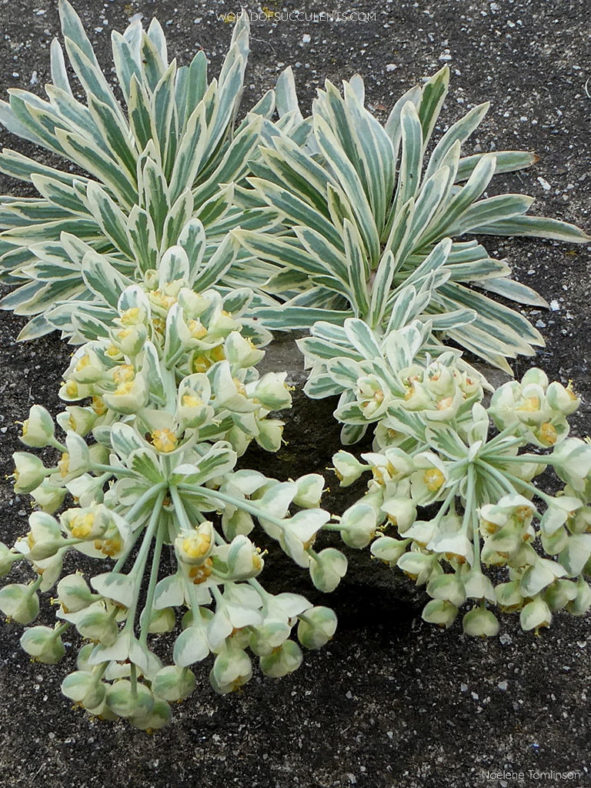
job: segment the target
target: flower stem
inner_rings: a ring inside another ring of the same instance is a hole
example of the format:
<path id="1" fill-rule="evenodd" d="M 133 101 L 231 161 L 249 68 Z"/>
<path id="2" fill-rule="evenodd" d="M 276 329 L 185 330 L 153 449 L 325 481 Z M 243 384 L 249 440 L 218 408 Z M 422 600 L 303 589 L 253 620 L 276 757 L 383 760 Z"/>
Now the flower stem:
<path id="1" fill-rule="evenodd" d="M 161 554 L 166 523 L 163 517 L 159 525 L 156 535 L 156 539 L 152 559 L 152 564 L 144 609 L 142 618 L 139 642 L 146 646 L 152 613 L 155 590 L 159 572 Z"/>
<path id="2" fill-rule="evenodd" d="M 211 497 L 232 505 L 260 519 L 266 520 L 283 529 L 286 523 L 283 520 L 265 512 L 259 508 L 253 505 L 250 501 L 237 499 L 232 496 L 217 490 L 213 490 L 206 488 L 201 488 L 204 497 Z"/>

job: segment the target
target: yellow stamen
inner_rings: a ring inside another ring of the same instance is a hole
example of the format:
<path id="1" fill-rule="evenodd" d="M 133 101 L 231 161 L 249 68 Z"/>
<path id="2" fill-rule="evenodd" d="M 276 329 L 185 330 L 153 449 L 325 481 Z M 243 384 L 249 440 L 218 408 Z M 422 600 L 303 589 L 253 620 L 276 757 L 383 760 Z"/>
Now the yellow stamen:
<path id="1" fill-rule="evenodd" d="M 69 380 L 65 386 L 65 392 L 67 396 L 71 398 L 75 398 L 79 397 L 79 393 L 78 384 L 73 380 Z"/>
<path id="2" fill-rule="evenodd" d="M 211 558 L 207 558 L 203 565 L 192 567 L 189 571 L 189 575 L 191 578 L 193 583 L 197 585 L 206 581 L 209 576 L 211 575 L 212 571 L 213 562 Z"/>
<path id="3" fill-rule="evenodd" d="M 135 378 L 135 370 L 133 366 L 129 364 L 124 364 L 115 368 L 113 372 L 113 378 L 116 383 L 123 383 L 131 381 Z"/>
<path id="4" fill-rule="evenodd" d="M 538 437 L 541 442 L 545 445 L 549 446 L 553 446 L 556 442 L 558 438 L 557 432 L 554 426 L 549 422 L 545 422 L 540 426 L 538 433 Z"/>
<path id="5" fill-rule="evenodd" d="M 73 537 L 83 539 L 89 536 L 93 527 L 95 517 L 93 513 L 87 513 L 83 514 L 77 515 L 71 520 L 70 530 Z"/>
<path id="6" fill-rule="evenodd" d="M 176 435 L 168 428 L 154 431 L 151 435 L 152 443 L 157 450 L 166 453 L 174 451 L 178 442 Z"/>
<path id="7" fill-rule="evenodd" d="M 185 394 L 182 398 L 182 405 L 189 408 L 198 407 L 203 405 L 203 401 L 199 398 L 193 395 Z"/>
<path id="8" fill-rule="evenodd" d="M 93 396 L 92 399 L 91 406 L 95 413 L 99 416 L 103 415 L 107 409 L 102 397 L 98 396 Z"/>
<path id="9" fill-rule="evenodd" d="M 66 477 L 69 473 L 69 469 L 70 457 L 68 452 L 63 453 L 61 458 L 57 465 L 58 468 L 62 477 Z"/>
<path id="10" fill-rule="evenodd" d="M 199 320 L 191 320 L 188 325 L 188 327 L 192 337 L 195 339 L 201 339 L 207 335 L 207 330 L 202 324 Z"/>
<path id="11" fill-rule="evenodd" d="M 121 324 L 126 325 L 126 326 L 135 324 L 138 322 L 140 315 L 140 307 L 133 307 L 124 311 L 121 315 L 120 320 Z"/>
<path id="12" fill-rule="evenodd" d="M 79 360 L 75 367 L 75 371 L 79 372 L 92 363 L 88 354 L 84 354 Z"/>
<path id="13" fill-rule="evenodd" d="M 198 559 L 206 555 L 211 546 L 211 537 L 205 533 L 195 533 L 187 536 L 182 543 L 182 550 L 190 559 Z"/>
<path id="14" fill-rule="evenodd" d="M 540 409 L 540 401 L 539 397 L 533 396 L 524 398 L 521 405 L 515 409 L 527 412 L 534 412 Z"/>
<path id="15" fill-rule="evenodd" d="M 443 474 L 438 468 L 430 468 L 425 471 L 423 475 L 423 480 L 427 488 L 430 492 L 434 492 L 440 489 L 446 479 Z"/>

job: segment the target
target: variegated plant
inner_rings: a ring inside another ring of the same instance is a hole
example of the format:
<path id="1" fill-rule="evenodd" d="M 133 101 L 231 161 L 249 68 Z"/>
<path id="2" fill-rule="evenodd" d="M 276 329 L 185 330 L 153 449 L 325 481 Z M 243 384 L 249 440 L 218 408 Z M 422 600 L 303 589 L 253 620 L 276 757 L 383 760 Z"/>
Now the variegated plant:
<path id="1" fill-rule="evenodd" d="M 371 424 L 375 424 L 374 451 L 357 456 L 342 450 L 333 457 L 335 471 L 343 486 L 348 486 L 365 473 L 372 473 L 366 493 L 346 510 L 340 520 L 342 538 L 351 547 L 362 548 L 370 544 L 373 557 L 403 571 L 432 597 L 423 610 L 423 619 L 449 628 L 464 606 L 463 628 L 468 635 L 496 635 L 499 627 L 493 608 L 506 612 L 519 611 L 521 626 L 527 631 L 549 626 L 555 612 L 563 610 L 583 616 L 591 606 L 591 445 L 569 436 L 568 418 L 581 404 L 571 388 L 549 381 L 540 369 L 530 369 L 520 382 L 510 381 L 494 392 L 489 408 L 484 407 L 482 385 L 460 366 L 455 352 L 442 353 L 437 359 L 417 358 L 429 327 L 418 321 L 393 330 L 383 340 L 360 320 L 350 318 L 342 329 L 325 324 L 326 332 L 304 341 L 310 354 L 314 346 L 335 387 L 343 393 L 335 416 L 348 428 L 344 437 L 355 438 Z M 550 467 L 565 484 L 556 495 L 550 495 L 532 481 Z M 334 348 L 331 360 L 326 360 L 329 344 Z M 536 451 L 522 451 L 532 445 Z"/>
<path id="2" fill-rule="evenodd" d="M 462 147 L 484 117 L 489 104 L 478 105 L 450 127 L 427 156 L 427 150 L 448 89 L 449 74 L 447 66 L 421 86 L 413 88 L 397 102 L 383 127 L 364 106 L 364 87 L 360 76 L 344 83 L 344 96 L 329 81 L 314 102 L 311 123 L 301 127 L 297 139 L 276 128 L 252 169 L 256 176 L 248 179 L 261 203 L 281 211 L 285 229 L 283 236 L 268 236 L 245 229 L 239 235 L 248 250 L 276 266 L 276 273 L 265 286 L 287 302 L 280 308 L 271 307 L 260 312 L 269 328 L 309 328 L 317 319 L 339 324 L 352 315 L 379 330 L 397 309 L 400 290 L 406 283 L 418 286 L 430 275 L 437 281 L 424 312 L 442 322 L 446 336 L 491 363 L 508 370 L 506 358 L 534 354 L 533 346 L 544 344 L 541 335 L 522 314 L 488 297 L 490 293 L 525 304 L 544 305 L 546 301 L 528 287 L 511 280 L 506 262 L 492 258 L 478 240 L 462 240 L 466 234 L 493 235 L 527 235 L 580 243 L 591 240 L 584 232 L 566 222 L 526 215 L 533 198 L 517 194 L 485 195 L 495 173 L 511 172 L 531 165 L 536 159 L 531 153 L 516 151 L 463 155 Z M 297 118 L 297 102 L 289 71 L 280 79 L 281 109 Z M 453 315 L 472 311 L 472 322 L 455 325 Z M 445 237 L 454 241 L 438 255 L 433 251 Z"/>
<path id="3" fill-rule="evenodd" d="M 99 293 L 82 276 L 89 249 L 126 278 L 138 282 L 158 268 L 163 254 L 189 232 L 192 219 L 201 221 L 207 238 L 203 258 L 207 264 L 231 230 L 239 226 L 253 230 L 273 224 L 276 214 L 272 208 L 237 207 L 233 195 L 259 142 L 262 119 L 274 112 L 274 91 L 268 92 L 248 116 L 235 128 L 248 51 L 248 19 L 245 13 L 238 19 L 219 78 L 208 81 L 206 53 L 199 51 L 187 67 L 168 60 L 166 43 L 161 26 L 154 19 L 146 33 L 136 21 L 122 35 L 114 31 L 112 39 L 117 86 L 126 104 L 121 106 L 99 64 L 78 17 L 67 0 L 60 0 L 60 13 L 66 53 L 86 98 L 86 104 L 77 99 L 69 80 L 64 54 L 57 39 L 51 45 L 52 84 L 46 85 L 47 101 L 23 89 L 11 89 L 9 102 L 0 102 L 0 122 L 11 132 L 42 147 L 75 165 L 60 170 L 8 149 L 0 154 L 0 171 L 35 186 L 39 197 L 0 197 L 0 272 L 4 281 L 20 286 L 4 299 L 2 306 L 31 317 L 20 338 L 32 338 L 57 328 L 72 334 L 71 317 L 80 302 L 103 303 Z M 269 277 L 269 268 L 242 251 L 233 261 L 233 267 L 215 281 L 225 290 L 250 285 L 257 286 Z"/>
<path id="4" fill-rule="evenodd" d="M 250 536 L 256 524 L 298 565 L 309 570 L 314 584 L 323 591 L 334 590 L 346 570 L 347 560 L 335 547 L 314 551 L 315 536 L 324 528 L 337 529 L 319 503 L 325 481 L 316 473 L 283 483 L 251 470 L 235 468 L 237 459 L 253 439 L 270 452 L 279 448 L 283 423 L 268 413 L 291 405 L 284 373 L 269 373 L 260 379 L 254 366 L 265 354 L 242 330 L 239 317 L 249 299 L 223 296 L 214 291 L 194 292 L 185 276 L 189 260 L 178 246 L 163 258 L 159 281 L 149 290 L 134 285 L 123 292 L 108 336 L 82 345 L 73 356 L 60 393 L 69 404 L 56 420 L 65 437 L 58 438 L 53 418 L 42 406 L 34 405 L 23 427 L 22 442 L 33 448 L 54 447 L 62 454 L 54 466 L 47 467 L 35 453 L 15 453 L 15 492 L 30 494 L 39 508 L 29 517 L 29 532 L 11 548 L 0 543 L 0 575 L 7 575 L 18 560 L 28 564 L 34 577 L 28 583 L 13 582 L 0 589 L 0 609 L 12 620 L 28 626 L 39 613 L 38 591 L 48 592 L 56 586 L 57 624 L 28 627 L 20 640 L 24 649 L 40 662 L 57 663 L 65 653 L 61 635 L 74 626 L 82 640 L 76 668 L 62 683 L 63 693 L 92 714 L 111 719 L 122 716 L 141 729 L 158 729 L 171 719 L 171 703 L 191 695 L 196 683 L 190 666 L 214 654 L 211 683 L 218 692 L 232 692 L 251 678 L 252 668 L 247 648 L 257 656 L 263 673 L 276 678 L 296 669 L 302 661 L 301 648 L 290 636 L 295 625 L 300 645 L 319 649 L 335 633 L 335 613 L 293 593 L 270 594 L 259 581 L 265 557 Z M 90 572 L 89 582 L 80 571 L 60 578 L 65 555 L 71 550 L 106 563 L 103 573 Z M 151 645 L 151 635 L 176 630 L 178 609 L 183 613 L 170 664 L 165 666 Z M 260 347 L 270 336 L 252 333 Z"/>

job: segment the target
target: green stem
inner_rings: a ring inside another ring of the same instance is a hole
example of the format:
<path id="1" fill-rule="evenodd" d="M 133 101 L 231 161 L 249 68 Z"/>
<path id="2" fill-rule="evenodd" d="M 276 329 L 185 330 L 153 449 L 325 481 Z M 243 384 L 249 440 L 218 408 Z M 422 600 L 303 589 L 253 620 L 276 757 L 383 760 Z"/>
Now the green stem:
<path id="1" fill-rule="evenodd" d="M 28 585 L 29 590 L 29 594 L 32 596 L 37 590 L 40 586 L 42 582 L 42 576 L 40 573 L 37 578 L 33 581 L 31 581 Z"/>
<path id="2" fill-rule="evenodd" d="M 137 477 L 137 473 L 127 468 L 112 466 L 107 464 L 97 463 L 92 466 L 93 470 L 101 471 L 105 473 L 109 473 L 111 475 L 115 475 L 119 478 L 124 477 Z"/>
<path id="3" fill-rule="evenodd" d="M 551 464 L 551 455 L 538 455 L 532 454 L 510 455 L 483 454 L 482 456 L 488 461 L 500 463 L 520 463 Z"/>
<path id="4" fill-rule="evenodd" d="M 67 453 L 67 447 L 56 439 L 55 436 L 48 442 L 48 445 L 53 447 L 57 449 L 63 453 Z"/>
<path id="5" fill-rule="evenodd" d="M 131 663 L 130 674 L 131 683 L 132 691 L 132 696 L 135 700 L 137 697 L 137 671 L 135 663 Z"/>
<path id="6" fill-rule="evenodd" d="M 160 492 L 156 504 L 152 512 L 148 526 L 144 533 L 143 541 L 133 566 L 129 574 L 134 580 L 136 584 L 134 601 L 128 613 L 125 629 L 130 629 L 133 633 L 138 602 L 139 593 L 139 589 L 144 572 L 148 554 L 156 528 L 157 528 L 161 514 L 164 492 Z"/>
<path id="7" fill-rule="evenodd" d="M 486 466 L 487 470 L 495 476 L 500 481 L 508 480 L 514 484 L 524 488 L 548 504 L 550 504 L 553 500 L 552 496 L 549 496 L 532 484 L 506 471 L 501 472 L 492 466 L 487 464 Z M 514 488 L 510 492 L 515 492 Z"/>
<path id="8" fill-rule="evenodd" d="M 188 501 L 183 501 L 183 506 L 187 514 L 194 518 L 198 523 L 202 523 L 206 521 L 206 519 L 201 511 L 194 506 Z"/>
<path id="9" fill-rule="evenodd" d="M 504 474 L 500 472 L 492 466 L 479 460 L 475 460 L 480 470 L 480 473 L 488 477 L 488 482 L 494 484 L 500 492 L 501 497 L 506 494 L 513 494 L 515 491 L 513 486 L 508 481 Z"/>
<path id="10" fill-rule="evenodd" d="M 458 491 L 459 483 L 455 483 L 444 500 L 435 517 L 434 520 L 435 527 L 439 527 L 438 526 L 441 520 L 445 515 L 449 509 L 453 501 L 457 497 Z M 404 538 L 404 533 L 400 535 Z"/>
<path id="11" fill-rule="evenodd" d="M 473 570 L 481 574 L 480 551 L 480 535 L 478 519 L 475 507 L 475 470 L 472 463 L 468 466 L 467 478 L 468 489 L 466 499 L 466 506 L 464 511 L 463 528 L 467 532 L 471 524 L 472 528 L 473 544 L 474 553 Z"/>
<path id="12" fill-rule="evenodd" d="M 161 492 L 167 487 L 164 482 L 159 485 L 155 486 L 144 493 L 127 513 L 123 515 L 128 521 L 133 519 L 136 515 L 150 500 Z M 112 571 L 117 572 L 123 567 L 138 539 L 140 534 L 140 524 L 134 531 L 132 540 L 123 554 L 118 559 Z"/>
<path id="13" fill-rule="evenodd" d="M 272 596 L 261 584 L 256 578 L 250 578 L 247 582 L 254 588 L 255 588 L 264 600 Z"/>
<path id="14" fill-rule="evenodd" d="M 145 492 L 136 502 L 125 516 L 125 519 L 129 521 L 135 518 L 137 514 L 148 502 L 162 491 L 167 486 L 165 482 L 163 482 L 153 487 L 152 487 Z"/>
<path id="15" fill-rule="evenodd" d="M 281 528 L 285 528 L 285 521 L 266 513 L 252 504 L 250 501 L 237 499 L 232 496 L 225 493 L 207 488 L 201 488 L 204 497 L 212 497 L 219 500 L 234 506 L 260 519 L 266 520 Z M 180 487 L 178 489 L 184 489 Z"/>
<path id="16" fill-rule="evenodd" d="M 152 564 L 144 609 L 142 619 L 140 634 L 140 641 L 143 645 L 147 645 L 148 632 L 152 614 L 152 610 L 156 585 L 158 578 L 165 526 L 166 524 L 163 519 L 156 533 L 156 540 L 152 560 Z"/>
<path id="17" fill-rule="evenodd" d="M 190 532 L 195 529 L 189 520 L 181 497 L 176 487 L 171 486 L 170 491 L 174 506 L 175 512 L 179 521 L 180 521 L 181 529 Z"/>

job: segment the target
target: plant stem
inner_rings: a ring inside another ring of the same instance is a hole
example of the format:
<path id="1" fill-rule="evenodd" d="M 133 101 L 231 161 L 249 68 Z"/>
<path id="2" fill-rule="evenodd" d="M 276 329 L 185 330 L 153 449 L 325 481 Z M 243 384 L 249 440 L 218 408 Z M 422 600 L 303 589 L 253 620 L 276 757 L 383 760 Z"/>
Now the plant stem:
<path id="1" fill-rule="evenodd" d="M 130 629 L 133 633 L 138 602 L 139 592 L 139 588 L 144 572 L 148 554 L 150 548 L 154 533 L 158 525 L 162 510 L 162 504 L 165 496 L 164 492 L 160 492 L 155 506 L 151 515 L 149 524 L 144 533 L 143 541 L 129 576 L 133 578 L 136 585 L 134 602 L 128 613 L 125 629 Z"/>
<path id="2" fill-rule="evenodd" d="M 472 525 L 472 530 L 474 555 L 473 568 L 476 572 L 481 573 L 480 552 L 481 545 L 478 518 L 475 507 L 475 471 L 473 463 L 470 463 L 467 471 L 467 479 L 468 489 L 466 499 L 466 506 L 464 512 L 463 528 L 468 529 Z"/>
<path id="3" fill-rule="evenodd" d="M 159 525 L 156 535 L 156 539 L 152 559 L 152 564 L 149 582 L 142 619 L 140 633 L 140 643 L 146 646 L 152 613 L 152 611 L 155 589 L 158 577 L 165 525 L 164 517 Z"/>
<path id="4" fill-rule="evenodd" d="M 176 515 L 180 522 L 181 529 L 190 532 L 194 530 L 192 525 L 189 520 L 181 497 L 179 494 L 178 490 L 175 486 L 171 486 L 170 491 L 173 502 Z"/>
<path id="5" fill-rule="evenodd" d="M 283 529 L 285 525 L 284 521 L 265 512 L 253 505 L 250 501 L 237 499 L 225 493 L 215 490 L 211 490 L 207 488 L 201 488 L 205 497 L 212 497 L 234 506 L 255 516 L 259 519 L 266 520 Z"/>

